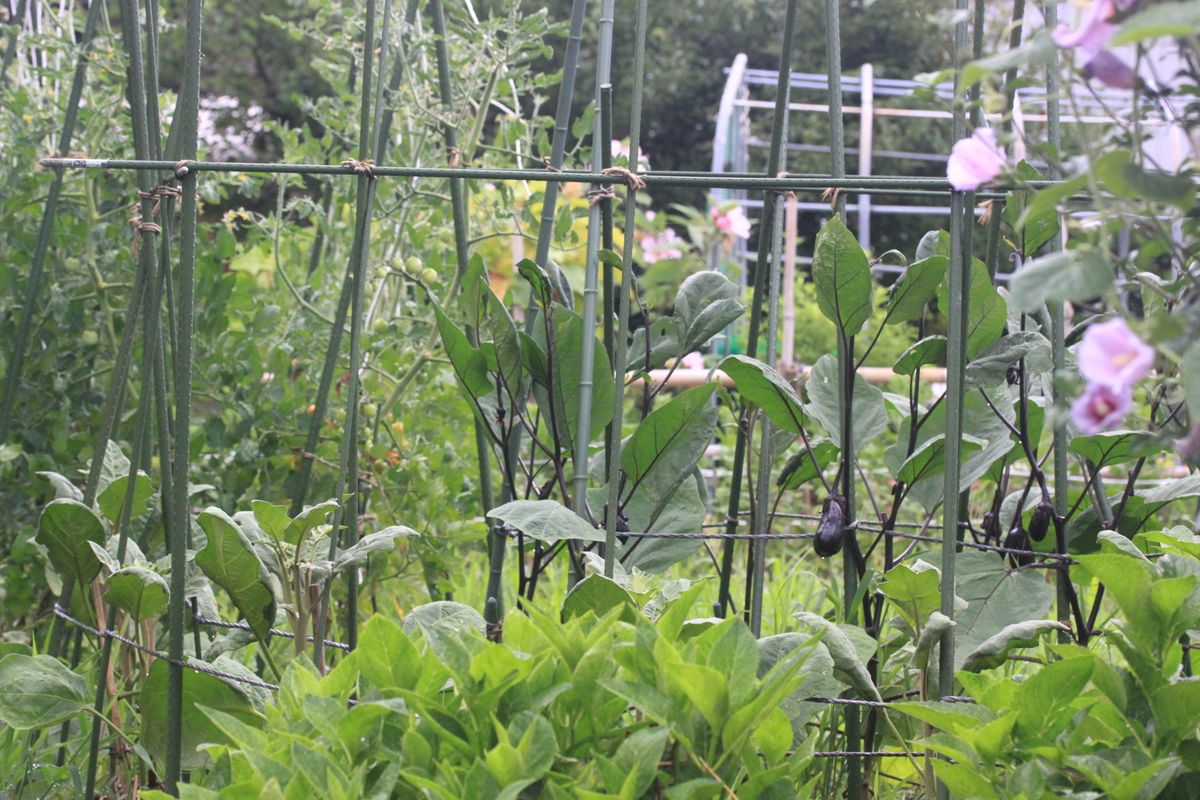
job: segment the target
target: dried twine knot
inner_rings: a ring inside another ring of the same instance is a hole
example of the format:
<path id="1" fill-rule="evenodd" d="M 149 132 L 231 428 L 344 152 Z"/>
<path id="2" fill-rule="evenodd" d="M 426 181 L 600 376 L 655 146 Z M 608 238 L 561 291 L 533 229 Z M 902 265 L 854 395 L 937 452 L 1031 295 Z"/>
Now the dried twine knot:
<path id="1" fill-rule="evenodd" d="M 131 250 L 133 258 L 137 259 L 139 252 L 139 246 L 141 235 L 152 234 L 161 234 L 162 230 L 161 226 L 155 223 L 145 221 L 140 214 L 136 212 L 129 220 L 129 224 L 133 230 L 133 234 Z"/>
<path id="2" fill-rule="evenodd" d="M 981 202 L 976 206 L 982 211 L 978 218 L 979 225 L 986 225 L 991 221 L 995 206 L 994 207 L 995 200 L 989 199 Z"/>
<path id="3" fill-rule="evenodd" d="M 561 173 L 562 169 L 552 164 L 550 156 L 543 156 L 543 163 L 546 170 L 557 173 Z"/>
<path id="4" fill-rule="evenodd" d="M 349 158 L 342 161 L 340 166 L 351 168 L 357 175 L 363 175 L 373 179 L 375 178 L 375 165 L 372 159 L 356 160 L 358 159 Z"/>
<path id="5" fill-rule="evenodd" d="M 593 206 L 600 202 L 614 199 L 616 195 L 615 190 L 611 185 L 593 185 L 586 193 L 589 201 L 589 205 Z"/>
<path id="6" fill-rule="evenodd" d="M 143 200 L 155 200 L 151 210 L 151 214 L 156 217 L 160 212 L 162 201 L 166 198 L 171 198 L 178 199 L 182 197 L 182 191 L 177 187 L 162 184 L 155 186 L 151 191 L 138 191 L 139 198 Z"/>
<path id="7" fill-rule="evenodd" d="M 608 175 L 617 175 L 623 178 L 629 191 L 638 191 L 646 188 L 646 182 L 641 176 L 625 167 L 619 166 L 612 166 L 602 170 L 602 173 Z"/>
<path id="8" fill-rule="evenodd" d="M 836 208 L 839 200 L 842 189 L 840 188 L 829 187 L 822 192 L 821 199 L 824 200 L 829 200 L 831 209 Z"/>
<path id="9" fill-rule="evenodd" d="M 459 169 L 463 167 L 463 153 L 462 149 L 456 146 L 447 146 L 446 149 L 448 157 L 448 164 L 450 169 Z"/>
<path id="10" fill-rule="evenodd" d="M 778 190 L 778 194 L 783 197 L 794 200 L 798 199 L 794 191 L 787 189 L 782 190 Z M 789 178 L 789 173 L 786 171 L 781 171 L 776 175 L 776 179 L 782 180 Z"/>
<path id="11" fill-rule="evenodd" d="M 190 171 L 190 161 L 186 159 L 176 161 L 174 168 L 174 172 L 177 179 L 181 179 L 187 176 Z"/>

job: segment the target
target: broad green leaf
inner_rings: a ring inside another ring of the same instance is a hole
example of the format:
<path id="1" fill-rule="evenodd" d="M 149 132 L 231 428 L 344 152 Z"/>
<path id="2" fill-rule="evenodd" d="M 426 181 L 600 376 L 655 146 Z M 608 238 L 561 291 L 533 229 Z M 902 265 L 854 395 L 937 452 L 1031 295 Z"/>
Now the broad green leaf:
<path id="1" fill-rule="evenodd" d="M 1021 685 L 1021 690 L 1016 695 L 1016 708 L 1019 726 L 1038 732 L 1055 733 L 1057 728 L 1069 723 L 1069 717 L 1058 714 L 1071 704 L 1088 683 L 1094 668 L 1094 659 L 1081 657 L 1066 659 L 1044 665 Z"/>
<path id="2" fill-rule="evenodd" d="M 445 632 L 470 632 L 482 635 L 486 632 L 486 623 L 481 615 L 473 608 L 462 603 L 447 601 L 435 601 L 412 608 L 403 618 L 402 625 L 404 633 L 411 635 L 415 630 Z"/>
<path id="3" fill-rule="evenodd" d="M 339 552 L 334 560 L 333 570 L 338 571 L 352 567 L 357 567 L 366 563 L 370 553 L 392 550 L 397 539 L 403 537 L 418 537 L 419 533 L 405 526 L 390 526 L 384 530 L 364 536 L 352 546 Z"/>
<path id="4" fill-rule="evenodd" d="M 1008 655 L 1012 650 L 1036 646 L 1042 635 L 1051 631 L 1070 632 L 1070 628 L 1060 622 L 1049 620 L 1030 620 L 1005 626 L 997 633 L 986 639 L 966 655 L 961 668 L 967 671 L 976 672 L 1000 666 L 1006 663 Z"/>
<path id="5" fill-rule="evenodd" d="M 707 343 L 709 339 L 741 316 L 745 309 L 738 297 L 740 292 L 737 286 L 719 272 L 712 270 L 704 270 L 687 277 L 676 294 L 674 313 L 682 323 L 681 353 L 691 352 Z"/>
<path id="6" fill-rule="evenodd" d="M 665 726 L 639 729 L 625 738 L 614 755 L 612 760 L 619 773 L 628 777 L 621 783 L 622 797 L 635 798 L 642 797 L 658 773 L 658 765 L 670 734 L 670 729 Z"/>
<path id="7" fill-rule="evenodd" d="M 1118 149 L 1105 153 L 1094 161 L 1091 166 L 1092 170 L 1108 190 L 1118 197 L 1149 200 L 1171 204 L 1186 212 L 1194 206 L 1196 201 L 1196 186 L 1191 178 L 1185 175 L 1176 175 L 1158 171 L 1149 171 L 1134 162 L 1131 153 L 1127 150 Z"/>
<path id="8" fill-rule="evenodd" d="M 889 325 L 913 321 L 920 317 L 928 303 L 934 299 L 937 289 L 945 279 L 949 263 L 948 257 L 934 255 L 916 262 L 907 267 L 900 279 L 891 287 L 886 318 Z"/>
<path id="9" fill-rule="evenodd" d="M 460 383 L 470 396 L 477 397 L 492 392 L 492 384 L 487 375 L 487 359 L 481 351 L 471 345 L 466 335 L 445 313 L 440 307 L 434 304 L 438 330 L 446 353 Z"/>
<path id="10" fill-rule="evenodd" d="M 79 501 L 83 501 L 83 492 L 69 479 L 65 476 L 53 471 L 39 471 L 36 474 L 50 483 L 55 490 L 55 499 L 69 499 Z"/>
<path id="11" fill-rule="evenodd" d="M 286 531 L 292 521 L 285 506 L 274 504 L 261 500 L 251 500 L 251 508 L 254 519 L 260 529 L 271 539 L 277 542 L 286 541 Z"/>
<path id="12" fill-rule="evenodd" d="M 972 86 L 990 75 L 997 75 L 1022 66 L 1038 66 L 1048 63 L 1057 48 L 1047 31 L 1041 30 L 1026 39 L 1019 47 L 1004 50 L 967 63 L 963 68 L 961 80 L 963 89 Z"/>
<path id="13" fill-rule="evenodd" d="M 794 615 L 797 621 L 821 635 L 821 643 L 825 646 L 832 657 L 836 668 L 844 673 L 861 694 L 871 699 L 881 699 L 868 671 L 853 643 L 842 629 L 820 616 L 811 612 L 801 611 Z"/>
<path id="14" fill-rule="evenodd" d="M 580 355 L 584 344 L 585 326 L 581 317 L 570 309 L 557 305 L 552 307 L 552 344 L 546 347 L 551 397 L 547 398 L 544 388 L 537 393 L 544 420 L 552 411 L 547 402 L 552 402 L 559 444 L 568 449 L 573 446 L 577 433 L 583 372 Z M 614 390 L 614 382 L 608 355 L 602 343 L 595 341 L 592 371 L 591 417 L 589 428 L 584 434 L 589 441 L 601 436 L 612 417 Z M 547 335 L 544 321 L 539 320 L 534 337 L 542 346 Z M 586 335 L 595 337 L 592 328 L 588 326 Z"/>
<path id="15" fill-rule="evenodd" d="M 103 457 L 97 488 L 97 494 L 103 493 L 112 482 L 123 476 L 127 476 L 130 468 L 130 461 L 124 454 L 119 445 L 109 438 L 105 444 L 105 453 Z"/>
<path id="16" fill-rule="evenodd" d="M 1110 287 L 1114 279 L 1113 269 L 1099 252 L 1093 249 L 1076 249 L 1056 252 L 1030 262 L 1014 274 L 1010 286 L 1010 298 L 1015 310 L 1027 312 L 1035 311 L 1045 303 L 1052 301 L 1079 301 L 1103 295 Z"/>
<path id="17" fill-rule="evenodd" d="M 725 677 L 718 671 L 705 665 L 682 662 L 671 664 L 664 670 L 668 683 L 684 694 L 690 706 L 698 710 L 714 733 L 722 729 L 729 712 L 727 685 Z"/>
<path id="18" fill-rule="evenodd" d="M 18 653 L 11 653 L 0 659 L 0 722 L 16 730 L 29 730 L 43 728 L 68 719 L 86 709 L 90 703 L 87 681 L 56 658 L 45 655 L 30 656 Z"/>
<path id="19" fill-rule="evenodd" d="M 939 611 L 932 611 L 914 643 L 913 663 L 919 669 L 923 670 L 927 668 L 934 649 L 941 641 L 946 631 L 955 627 L 956 623 L 951 619 Z"/>
<path id="20" fill-rule="evenodd" d="M 967 322 L 967 358 L 972 359 L 999 338 L 1007 322 L 1007 306 L 1004 299 L 995 287 L 985 264 L 980 259 L 972 259 L 970 275 Z M 938 288 L 938 305 L 944 314 L 949 307 L 948 280 Z"/>
<path id="21" fill-rule="evenodd" d="M 902 353 L 893 366 L 893 370 L 899 375 L 910 375 L 924 365 L 940 365 L 945 363 L 947 348 L 947 340 L 945 336 L 939 335 L 932 335 L 919 340 Z"/>
<path id="22" fill-rule="evenodd" d="M 653 319 L 648 326 L 636 330 L 631 338 L 627 351 L 626 370 L 655 369 L 664 366 L 669 359 L 685 355 L 683 341 L 685 333 L 682 321 L 674 316 Z M 647 336 L 650 342 L 647 346 Z"/>
<path id="23" fill-rule="evenodd" d="M 195 555 L 195 563 L 210 579 L 228 593 L 240 613 L 260 641 L 265 641 L 275 617 L 276 599 L 271 588 L 266 568 L 255 553 L 253 545 L 234 521 L 218 508 L 208 508 L 196 518 L 207 537 L 207 545 Z"/>
<path id="24" fill-rule="evenodd" d="M 812 368 L 806 384 L 809 401 L 806 409 L 824 428 L 833 442 L 842 442 L 840 412 L 842 401 L 838 388 L 840 384 L 840 375 L 837 360 L 834 356 L 827 354 L 822 356 Z M 888 416 L 884 399 L 881 390 L 867 382 L 861 375 L 855 374 L 852 408 L 852 442 L 854 454 L 861 453 L 864 447 L 888 428 Z"/>
<path id="25" fill-rule="evenodd" d="M 711 401 L 716 384 L 706 384 L 683 391 L 670 401 L 651 412 L 639 425 L 621 452 L 621 466 L 628 489 L 627 498 L 639 494 L 653 522 L 675 492 L 691 474 L 713 438 L 719 410 Z"/>
<path id="26" fill-rule="evenodd" d="M 92 549 L 90 543 L 103 546 L 105 539 L 105 528 L 98 516 L 89 508 L 78 501 L 62 498 L 50 502 L 44 509 L 39 520 L 36 541 L 46 547 L 49 559 L 57 572 L 64 577 L 86 586 L 99 574 L 101 564 Z"/>
<path id="27" fill-rule="evenodd" d="M 1136 492 L 1135 496 L 1139 497 L 1149 505 L 1156 505 L 1160 506 L 1173 501 L 1188 498 L 1200 497 L 1200 473 L 1194 473 L 1184 477 L 1170 479 L 1150 488 Z"/>
<path id="28" fill-rule="evenodd" d="M 1065 202 L 1070 197 L 1087 188 L 1089 183 L 1089 175 L 1085 172 L 1063 181 L 1037 190 L 1032 196 L 1026 195 L 1026 202 L 1017 227 L 1029 224 L 1034 224 L 1035 220 L 1053 218 L 1057 224 L 1059 204 Z"/>
<path id="29" fill-rule="evenodd" d="M 784 490 L 794 489 L 819 476 L 830 465 L 836 461 L 840 453 L 838 446 L 829 440 L 822 439 L 810 441 L 810 447 L 803 447 L 790 457 L 782 469 L 776 482 L 777 486 Z"/>
<path id="30" fill-rule="evenodd" d="M 902 617 L 914 631 L 940 606 L 940 572 L 925 562 L 918 560 L 914 565 L 922 569 L 915 569 L 903 564 L 895 566 L 884 574 L 884 580 L 879 589 L 897 608 Z"/>
<path id="31" fill-rule="evenodd" d="M 483 298 L 483 316 L 478 329 L 481 340 L 491 343 L 495 353 L 499 375 L 509 396 L 519 401 L 525 398 L 524 359 L 521 348 L 521 340 L 514 322 L 503 302 L 490 289 L 485 279 L 481 279 Z"/>
<path id="32" fill-rule="evenodd" d="M 1000 556 L 992 553 L 965 551 L 956 556 L 956 594 L 968 603 L 966 609 L 956 614 L 956 668 L 960 668 L 967 655 L 981 646 L 988 639 L 1008 626 L 1018 622 L 1045 619 L 1054 601 L 1054 588 L 1040 575 L 1028 570 L 1014 572 L 1009 570 Z"/>
<path id="33" fill-rule="evenodd" d="M 966 377 L 968 386 L 990 387 L 1005 379 L 1009 367 L 1022 359 L 1026 359 L 1030 370 L 1036 372 L 1042 371 L 1041 366 L 1048 369 L 1051 365 L 1050 356 L 1050 343 L 1042 334 L 1030 331 L 1016 331 L 997 340 L 982 350 L 966 367 Z"/>
<path id="34" fill-rule="evenodd" d="M 311 506 L 306 507 L 294 518 L 288 522 L 283 532 L 284 540 L 293 545 L 299 547 L 313 530 L 323 524 L 330 513 L 337 508 L 337 500 L 330 499 Z"/>
<path id="35" fill-rule="evenodd" d="M 1200 717 L 1200 680 L 1194 679 L 1181 679 L 1155 690 L 1150 697 L 1150 703 L 1153 710 L 1156 729 L 1156 736 L 1166 747 L 1172 747 L 1182 738 L 1195 736 L 1197 721 Z"/>
<path id="36" fill-rule="evenodd" d="M 124 611 L 137 621 L 155 618 L 166 609 L 169 598 L 169 586 L 165 578 L 148 568 L 137 566 L 128 566 L 115 571 L 107 580 L 108 588 L 105 594 L 106 600 Z"/>
<path id="37" fill-rule="evenodd" d="M 1142 431 L 1119 430 L 1101 432 L 1096 434 L 1074 437 L 1069 444 L 1070 451 L 1080 456 L 1097 468 L 1127 463 L 1162 451 L 1162 446 L 1150 433 Z"/>
<path id="38" fill-rule="evenodd" d="M 761 408 L 777 428 L 799 434 L 806 422 L 803 406 L 791 384 L 774 368 L 756 359 L 741 355 L 731 355 L 722 360 L 719 368 L 728 375 L 745 401 Z"/>
<path id="39" fill-rule="evenodd" d="M 945 434 L 938 434 L 922 443 L 904 463 L 896 476 L 897 481 L 910 484 L 942 474 L 945 468 Z M 963 433 L 959 440 L 960 465 L 972 454 L 982 450 L 987 441 Z"/>
<path id="40" fill-rule="evenodd" d="M 533 260 L 526 258 L 520 260 L 516 266 L 520 276 L 530 283 L 535 297 L 543 308 L 548 307 L 551 302 L 551 285 L 549 275 Z"/>
<path id="41" fill-rule="evenodd" d="M 707 489 L 698 469 L 692 471 L 692 479 L 684 481 L 658 510 L 651 508 L 648 495 L 637 493 L 625 504 L 624 511 L 631 530 L 659 533 L 685 533 L 698 531 L 704 522 L 708 498 Z M 703 546 L 703 540 L 687 538 L 632 538 L 619 546 L 619 559 L 629 569 L 637 568 L 648 573 L 658 573 L 693 554 Z M 604 494 L 595 507 L 602 506 L 608 495 Z"/>
<path id="42" fill-rule="evenodd" d="M 182 737 L 182 765 L 184 769 L 199 769 L 209 762 L 207 754 L 196 749 L 203 743 L 222 743 L 227 741 L 223 733 L 203 711 L 207 709 L 223 712 L 252 727 L 261 727 L 262 719 L 245 695 L 228 683 L 212 675 L 183 669 Z M 142 745 L 161 769 L 166 757 L 167 738 L 164 733 L 167 729 L 167 690 L 169 666 L 165 661 L 155 660 L 142 687 L 139 704 L 142 714 Z"/>
<path id="43" fill-rule="evenodd" d="M 1113 47 L 1161 37 L 1185 37 L 1194 35 L 1200 31 L 1200 8 L 1189 2 L 1170 2 L 1150 5 L 1122 22 L 1118 30 L 1109 41 L 1108 46 Z"/>
<path id="44" fill-rule="evenodd" d="M 600 618 L 616 607 L 624 607 L 636 612 L 637 606 L 627 591 L 613 581 L 598 574 L 591 574 L 575 585 L 567 595 L 562 604 L 561 613 L 564 622 L 590 612 Z M 633 619 L 633 614 L 623 615 Z"/>
<path id="45" fill-rule="evenodd" d="M 557 501 L 549 500 L 515 500 L 488 511 L 487 517 L 500 521 L 534 539 L 549 543 L 565 539 L 584 541 L 605 541 L 605 531 L 596 528 Z"/>
<path id="46" fill-rule="evenodd" d="M 1054 237 L 1061 230 L 1057 209 L 1052 205 L 1040 209 L 1036 215 L 1026 215 L 1025 211 L 1029 200 L 1029 193 L 1024 190 L 1015 190 L 1008 193 L 1004 203 L 1002 217 L 1012 229 L 1016 240 L 1013 244 L 1014 248 L 1028 259 Z M 1019 179 L 1033 181 L 1042 180 L 1043 176 L 1031 165 L 1022 159 L 1014 168 Z"/>
<path id="47" fill-rule="evenodd" d="M 817 234 L 812 266 L 812 278 L 816 289 L 818 306 L 822 313 L 849 337 L 856 335 L 870 316 L 872 309 L 872 280 L 868 260 L 856 238 L 846 227 L 839 216 L 835 215 L 829 219 Z"/>
<path id="48" fill-rule="evenodd" d="M 129 475 L 125 474 L 111 481 L 97 497 L 97 506 L 107 519 L 115 524 L 123 506 Z M 135 483 L 131 514 L 131 519 L 136 519 L 145 507 L 146 503 L 154 495 L 154 484 L 146 473 L 139 471 Z"/>

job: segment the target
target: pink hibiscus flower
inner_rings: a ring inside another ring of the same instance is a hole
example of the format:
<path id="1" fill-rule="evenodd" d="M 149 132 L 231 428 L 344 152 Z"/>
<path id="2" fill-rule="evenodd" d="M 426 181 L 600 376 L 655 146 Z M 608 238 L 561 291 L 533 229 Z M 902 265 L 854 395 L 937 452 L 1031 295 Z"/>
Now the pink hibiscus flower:
<path id="1" fill-rule="evenodd" d="M 998 177 L 1004 170 L 1006 162 L 1003 150 L 998 146 L 994 132 L 989 128 L 977 128 L 971 137 L 960 140 L 953 146 L 947 165 L 947 178 L 953 188 L 960 191 L 972 191 Z"/>
<path id="2" fill-rule="evenodd" d="M 1130 388 L 1150 372 L 1155 361 L 1155 350 L 1130 330 L 1124 319 L 1117 318 L 1091 326 L 1086 330 L 1077 352 L 1079 371 L 1089 383 L 1103 385 L 1116 389 Z"/>
<path id="3" fill-rule="evenodd" d="M 1094 383 L 1089 385 L 1072 406 L 1070 414 L 1072 422 L 1079 431 L 1087 435 L 1116 427 L 1132 408 L 1132 388 L 1128 386 L 1115 388 L 1099 383 Z"/>

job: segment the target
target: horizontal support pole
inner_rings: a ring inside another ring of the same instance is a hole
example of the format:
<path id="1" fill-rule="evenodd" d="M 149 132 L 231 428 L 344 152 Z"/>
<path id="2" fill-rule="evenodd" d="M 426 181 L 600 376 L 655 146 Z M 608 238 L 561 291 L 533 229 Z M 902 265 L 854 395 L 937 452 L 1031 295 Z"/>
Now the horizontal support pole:
<path id="1" fill-rule="evenodd" d="M 666 380 L 666 387 L 682 389 L 702 385 L 709 382 L 718 382 L 727 387 L 731 387 L 735 385 L 732 379 L 721 370 L 711 370 L 700 368 L 681 368 L 673 371 L 666 369 L 651 369 L 649 373 L 652 382 L 656 385 Z M 858 367 L 858 374 L 871 384 L 885 384 L 898 375 L 889 367 Z M 922 383 L 946 383 L 946 369 L 942 367 L 926 367 L 920 369 Z M 811 366 L 798 364 L 795 369 L 784 372 L 790 378 L 807 378 L 811 370 Z M 631 374 L 626 388 L 640 387 L 643 379 Z"/>
<path id="2" fill-rule="evenodd" d="M 839 178 L 817 175 L 786 175 L 782 177 L 658 172 L 648 172 L 637 175 L 649 186 L 671 186 L 775 191 L 822 192 L 830 188 L 850 192 L 901 190 L 921 190 L 949 194 L 952 190 L 945 178 L 936 177 L 876 176 L 850 176 Z M 47 168 L 129 170 L 148 170 L 175 174 L 180 171 L 273 174 L 356 175 L 355 168 L 351 165 L 232 162 L 98 159 L 78 158 L 44 158 L 38 163 Z M 376 166 L 370 170 L 377 177 L 455 178 L 466 179 L 622 185 L 627 181 L 623 175 L 575 171 L 473 168 Z M 1019 190 L 1034 190 L 1056 185 L 1057 181 L 1031 181 L 1020 185 L 994 187 L 994 191 Z"/>

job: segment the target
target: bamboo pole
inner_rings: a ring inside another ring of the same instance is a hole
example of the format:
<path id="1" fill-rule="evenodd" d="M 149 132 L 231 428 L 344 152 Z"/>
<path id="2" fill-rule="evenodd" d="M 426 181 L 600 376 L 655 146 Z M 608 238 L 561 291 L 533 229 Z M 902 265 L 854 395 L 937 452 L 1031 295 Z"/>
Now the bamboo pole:
<path id="1" fill-rule="evenodd" d="M 625 199 L 625 217 L 622 264 L 623 273 L 618 294 L 618 320 L 615 333 L 614 376 L 619 387 L 624 377 L 624 364 L 627 358 L 628 332 L 633 282 L 630 278 L 633 267 L 633 232 L 636 219 L 636 188 L 629 184 Z M 614 393 L 613 413 L 608 446 L 608 498 L 605 524 L 604 575 L 611 580 L 615 570 L 617 512 L 620 498 L 620 468 L 624 403 L 624 393 L 617 389 Z M 634 161 L 640 145 L 644 81 L 647 16 L 647 0 L 637 0 L 630 133 L 630 153 Z"/>
<path id="2" fill-rule="evenodd" d="M 581 364 L 576 432 L 573 444 L 573 509 L 581 518 L 588 519 L 587 492 L 596 336 L 595 331 L 599 289 L 599 251 L 602 233 L 601 207 L 595 202 L 589 206 L 582 315 L 584 331 L 580 354 Z M 599 28 L 599 50 L 597 60 L 597 81 L 594 106 L 592 172 L 601 175 L 604 167 L 604 152 L 610 146 L 603 138 L 603 87 L 610 85 L 614 9 L 616 0 L 602 0 Z M 577 559 L 571 558 L 568 581 L 570 587 L 584 576 L 577 572 Z M 631 149 L 631 169 L 637 170 L 637 153 Z M 614 365 L 617 374 L 623 371 Z M 627 233 L 632 238 L 632 227 Z"/>
<path id="3" fill-rule="evenodd" d="M 44 206 L 15 337 L 10 345 L 3 394 L 0 400 L 0 443 L 8 440 L 12 413 L 20 387 L 20 383 L 33 326 L 33 316 L 37 308 L 50 240 L 57 214 L 65 174 L 60 167 L 55 172 Z M 87 73 L 90 50 L 104 5 L 104 0 L 95 0 L 88 10 L 66 107 L 63 124 L 58 143 L 58 152 L 65 155 L 70 151 Z M 7 69 L 16 40 L 15 28 L 3 63 Z M 19 9 L 24 9 L 26 0 L 21 0 Z M 0 71 L 0 84 L 3 84 L 3 71 Z M 18 20 L 24 11 L 18 10 Z"/>

